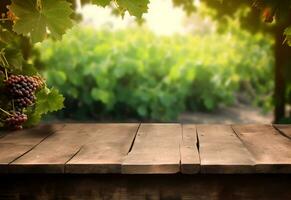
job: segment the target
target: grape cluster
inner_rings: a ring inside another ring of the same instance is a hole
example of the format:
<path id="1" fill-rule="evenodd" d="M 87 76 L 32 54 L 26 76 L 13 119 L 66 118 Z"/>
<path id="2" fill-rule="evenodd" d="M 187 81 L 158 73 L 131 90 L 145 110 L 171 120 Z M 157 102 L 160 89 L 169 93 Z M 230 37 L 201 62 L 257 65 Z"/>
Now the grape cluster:
<path id="1" fill-rule="evenodd" d="M 19 109 L 27 107 L 31 105 L 35 102 L 35 97 L 34 95 L 30 95 L 26 97 L 16 98 L 14 101 L 14 105 L 15 103 L 16 109 L 20 108 Z"/>
<path id="2" fill-rule="evenodd" d="M 27 115 L 20 112 L 12 112 L 14 113 L 10 113 L 12 114 L 8 116 L 5 120 L 5 125 L 10 128 L 18 130 L 18 129 L 22 129 L 22 124 L 27 121 Z"/>
<path id="3" fill-rule="evenodd" d="M 32 105 L 35 101 L 35 97 L 34 93 L 38 88 L 42 87 L 43 83 L 42 79 L 38 76 L 33 76 L 15 75 L 11 75 L 5 82 L 7 90 L 7 91 L 14 101 L 15 109 L 18 110 L 22 110 L 22 109 Z"/>

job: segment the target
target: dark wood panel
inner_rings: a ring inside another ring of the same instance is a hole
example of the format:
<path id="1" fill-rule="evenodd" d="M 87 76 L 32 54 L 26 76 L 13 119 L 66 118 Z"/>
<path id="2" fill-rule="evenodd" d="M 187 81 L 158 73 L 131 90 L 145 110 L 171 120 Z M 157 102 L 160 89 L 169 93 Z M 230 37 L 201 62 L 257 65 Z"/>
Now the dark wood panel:
<path id="1" fill-rule="evenodd" d="M 0 138 L 0 173 L 5 172 L 7 172 L 8 168 L 8 164 L 9 164 L 26 153 L 28 152 L 36 146 L 46 138 L 58 130 L 62 129 L 65 126 L 61 124 L 56 124 L 54 125 L 41 125 L 37 127 L 30 129 L 23 130 L 11 132 Z"/>
<path id="2" fill-rule="evenodd" d="M 254 171 L 254 164 L 252 156 L 240 140 L 233 131 L 230 125 L 197 125 L 197 130 L 199 141 L 199 148 L 201 163 L 201 172 L 204 173 L 250 173 Z"/>
<path id="3" fill-rule="evenodd" d="M 285 136 L 289 138 L 290 140 L 291 138 L 291 125 L 281 125 L 277 124 L 279 125 L 273 125 L 277 130 Z"/>
<path id="4" fill-rule="evenodd" d="M 135 174 L 158 173 L 176 173 L 180 171 L 180 150 L 179 148 L 182 137 L 182 129 L 180 124 L 141 124 L 139 129 L 132 149 L 129 153 L 125 158 L 122 165 L 122 173 Z"/>
<path id="5" fill-rule="evenodd" d="M 256 172 L 263 173 L 291 173 L 291 140 L 283 136 L 276 130 L 270 125 L 259 125 L 233 125 L 232 127 L 248 149 L 251 152 L 255 159 L 256 168 Z"/>
<path id="6" fill-rule="evenodd" d="M 179 174 L 165 175 L 83 175 L 71 175 L 66 174 L 62 175 L 51 175 L 41 176 L 29 175 L 25 176 L 23 175 L 0 177 L 0 199 L 5 200 L 17 200 L 21 199 L 38 200 L 48 199 L 85 200 L 107 199 L 110 200 L 170 200 L 264 200 L 287 200 L 291 199 L 290 187 L 291 188 L 290 175 L 246 175 L 211 175 L 205 174 L 201 175 L 183 175 Z"/>
<path id="7" fill-rule="evenodd" d="M 185 174 L 194 174 L 199 173 L 200 169 L 200 158 L 197 146 L 198 144 L 196 131 L 196 127 L 195 125 L 191 125 L 187 124 L 189 125 L 183 125 L 182 128 L 182 141 L 180 145 L 181 163 L 181 172 Z"/>
<path id="8" fill-rule="evenodd" d="M 96 131 L 88 143 L 84 144 L 79 152 L 67 163 L 66 162 L 65 171 L 67 173 L 121 173 L 121 164 L 124 157 L 129 151 L 134 139 L 138 129 L 139 124 L 103 124 L 96 126 Z"/>

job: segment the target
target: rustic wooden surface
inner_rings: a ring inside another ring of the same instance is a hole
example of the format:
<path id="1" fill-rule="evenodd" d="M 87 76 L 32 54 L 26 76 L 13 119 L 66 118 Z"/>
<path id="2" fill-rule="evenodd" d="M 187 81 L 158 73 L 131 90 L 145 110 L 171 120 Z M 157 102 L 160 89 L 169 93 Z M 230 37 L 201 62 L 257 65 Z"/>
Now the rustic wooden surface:
<path id="1" fill-rule="evenodd" d="M 7 173 L 8 171 L 8 166 L 13 162 L 20 158 L 40 144 L 43 141 L 55 132 L 62 129 L 64 125 L 57 125 L 49 126 L 51 125 L 46 125 L 44 126 L 40 126 L 29 130 L 17 131 L 10 133 L 6 134 L 1 138 L 0 143 L 0 173 L 2 172 Z"/>
<path id="2" fill-rule="evenodd" d="M 71 160 L 66 163 L 66 173 L 121 173 L 121 166 L 123 158 L 126 156 L 130 149 L 139 126 L 138 124 L 110 124 L 106 125 L 95 125 L 94 129 L 89 132 L 94 132 L 94 134 L 90 134 L 91 137 L 86 144 L 83 145 L 78 153 Z"/>
<path id="3" fill-rule="evenodd" d="M 233 125 L 234 130 L 245 145 L 255 158 L 255 169 L 257 173 L 291 173 L 291 169 L 290 165 L 291 161 L 291 140 L 285 137 L 270 125 Z"/>
<path id="4" fill-rule="evenodd" d="M 129 174 L 136 174 L 159 173 L 176 173 L 180 171 L 180 152 L 179 148 L 180 142 L 182 138 L 182 128 L 180 124 L 141 124 L 139 129 L 133 146 L 131 150 L 125 158 L 122 164 L 122 173 Z"/>
<path id="5" fill-rule="evenodd" d="M 5 133 L 0 133 L 0 174 L 31 173 L 44 174 L 48 173 L 63 174 L 102 174 L 106 173 L 125 174 L 164 174 L 181 173 L 186 174 L 211 173 L 231 174 L 254 173 L 291 173 L 291 142 L 290 135 L 291 125 L 198 125 L 171 123 L 173 124 L 150 124 L 125 123 L 121 124 L 61 124 L 43 125 L 27 130 Z"/>
<path id="6" fill-rule="evenodd" d="M 200 170 L 200 158 L 198 148 L 198 142 L 197 137 L 198 139 L 196 127 L 195 125 L 183 125 L 182 128 L 182 140 L 180 145 L 180 149 L 181 163 L 180 161 L 181 167 L 181 172 L 185 174 L 195 174 L 199 172 Z"/>
<path id="7" fill-rule="evenodd" d="M 232 129 L 229 125 L 198 125 L 197 128 L 200 149 L 199 147 L 201 162 L 201 172 L 204 173 L 249 173 L 253 172 L 253 164 L 254 166 L 253 158 L 251 154 L 240 140 L 235 134 Z"/>
<path id="8" fill-rule="evenodd" d="M 291 138 L 291 126 L 289 125 L 273 125 L 277 130 L 285 136 L 289 138 L 290 140 Z"/>

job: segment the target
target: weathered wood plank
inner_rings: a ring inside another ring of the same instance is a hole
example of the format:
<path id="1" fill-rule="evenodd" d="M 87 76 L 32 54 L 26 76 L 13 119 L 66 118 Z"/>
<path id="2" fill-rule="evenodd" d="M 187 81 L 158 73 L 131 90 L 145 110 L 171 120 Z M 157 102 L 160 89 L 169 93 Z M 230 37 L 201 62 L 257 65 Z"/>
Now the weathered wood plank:
<path id="1" fill-rule="evenodd" d="M 279 125 L 275 124 L 277 125 L 273 125 L 278 131 L 282 133 L 282 134 L 290 139 L 291 139 L 291 125 L 285 125 L 277 124 Z"/>
<path id="2" fill-rule="evenodd" d="M 64 164 L 74 155 L 79 151 L 84 142 L 88 140 L 90 134 L 87 132 L 93 130 L 95 125 L 85 124 L 67 124 L 63 129 L 56 132 L 41 143 L 29 152 L 13 162 L 9 166 L 9 172 L 14 173 L 64 173 Z"/>
<path id="3" fill-rule="evenodd" d="M 128 153 L 130 149 L 138 129 L 139 124 L 106 124 L 104 125 L 100 125 L 96 127 L 98 130 L 88 143 L 82 146 L 81 150 L 65 165 L 65 173 L 70 173 L 121 173 L 121 164 L 124 157 Z"/>
<path id="4" fill-rule="evenodd" d="M 245 147 L 233 131 L 230 125 L 197 125 L 197 130 L 199 142 L 199 148 L 201 164 L 201 172 L 204 173 L 251 173 L 254 169 L 253 164 L 254 166 L 253 158 L 249 151 Z"/>
<path id="5" fill-rule="evenodd" d="M 256 168 L 256 172 L 263 173 L 291 173 L 291 140 L 283 136 L 270 125 L 232 125 L 234 130 L 241 139 L 250 152 L 252 153 L 255 159 Z"/>
<path id="6" fill-rule="evenodd" d="M 200 172 L 200 158 L 202 173 L 247 173 L 251 172 L 266 173 L 291 173 L 291 140 L 286 136 L 291 126 L 274 125 L 278 130 L 269 125 L 233 125 L 234 133 L 231 127 L 227 125 L 201 125 L 159 124 L 142 124 L 137 134 L 133 147 L 129 153 L 139 124 L 59 124 L 57 125 L 45 125 L 31 129 L 9 133 L 0 138 L 0 173 L 65 173 L 128 173 L 132 174 L 149 173 L 174 173 L 179 172 L 191 174 Z M 199 136 L 200 156 L 196 146 L 197 140 L 197 131 Z M 284 135 L 279 133 L 279 129 Z"/>
<path id="7" fill-rule="evenodd" d="M 199 172 L 200 170 L 200 158 L 197 146 L 197 138 L 196 127 L 195 125 L 191 125 L 187 124 L 189 125 L 182 125 L 182 140 L 180 145 L 181 163 L 181 172 L 185 174 L 194 174 Z"/>
<path id="8" fill-rule="evenodd" d="M 125 158 L 122 164 L 122 173 L 129 174 L 140 174 L 163 173 L 176 173 L 180 171 L 180 152 L 179 148 L 182 137 L 182 129 L 180 124 L 141 124 L 139 129 L 132 149 L 129 153 Z"/>
<path id="9" fill-rule="evenodd" d="M 9 164 L 26 153 L 28 152 L 36 146 L 46 138 L 58 130 L 60 130 L 65 125 L 56 124 L 54 125 L 41 125 L 37 127 L 30 129 L 21 130 L 8 133 L 0 139 L 0 173 L 5 172 L 7 172 Z"/>

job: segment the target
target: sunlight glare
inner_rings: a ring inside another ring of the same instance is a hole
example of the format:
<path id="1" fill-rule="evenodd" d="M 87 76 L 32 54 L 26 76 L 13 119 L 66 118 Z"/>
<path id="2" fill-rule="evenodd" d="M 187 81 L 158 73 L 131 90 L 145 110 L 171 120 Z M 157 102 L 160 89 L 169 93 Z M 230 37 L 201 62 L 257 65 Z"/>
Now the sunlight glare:
<path id="1" fill-rule="evenodd" d="M 150 2 L 149 7 L 148 13 L 144 14 L 145 21 L 146 21 L 144 25 L 157 34 L 164 35 L 169 35 L 177 33 L 183 33 L 183 22 L 185 15 L 181 8 L 174 8 L 171 0 L 154 0 Z M 123 19 L 120 17 L 116 17 L 111 14 L 111 9 L 107 7 L 105 8 L 100 7 L 92 5 L 87 5 L 79 9 L 79 11 L 83 16 L 83 24 L 92 26 L 96 28 L 99 28 L 103 26 L 107 26 L 113 29 L 113 30 L 135 25 L 134 17 L 133 17 L 126 13 Z"/>

